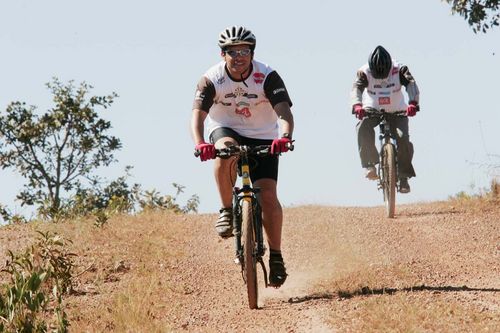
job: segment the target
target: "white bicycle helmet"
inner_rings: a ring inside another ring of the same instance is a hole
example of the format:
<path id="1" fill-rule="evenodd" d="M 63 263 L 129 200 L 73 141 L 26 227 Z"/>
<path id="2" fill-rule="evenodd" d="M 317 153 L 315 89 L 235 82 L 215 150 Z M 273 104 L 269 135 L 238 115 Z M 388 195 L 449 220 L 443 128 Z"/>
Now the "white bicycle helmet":
<path id="1" fill-rule="evenodd" d="M 252 51 L 255 49 L 256 41 L 255 35 L 249 30 L 242 26 L 233 26 L 225 29 L 220 33 L 219 38 L 218 45 L 222 50 L 226 50 L 228 46 L 241 45 L 249 45 Z"/>

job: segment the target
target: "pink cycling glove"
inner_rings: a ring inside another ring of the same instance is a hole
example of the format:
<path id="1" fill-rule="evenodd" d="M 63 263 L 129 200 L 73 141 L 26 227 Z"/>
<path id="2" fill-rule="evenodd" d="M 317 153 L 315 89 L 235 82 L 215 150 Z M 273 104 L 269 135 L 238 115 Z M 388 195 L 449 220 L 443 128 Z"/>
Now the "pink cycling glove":
<path id="1" fill-rule="evenodd" d="M 216 156 L 215 147 L 213 144 L 209 144 L 204 142 L 201 142 L 195 146 L 195 152 L 199 152 L 199 156 L 201 160 L 202 161 L 206 161 L 210 159 L 214 159 Z"/>
<path id="2" fill-rule="evenodd" d="M 417 102 L 414 101 L 410 101 L 406 111 L 406 116 L 411 117 L 415 116 L 417 111 Z"/>
<path id="3" fill-rule="evenodd" d="M 278 154 L 283 152 L 287 152 L 289 149 L 287 145 L 287 144 L 293 142 L 288 138 L 282 138 L 278 139 L 274 139 L 271 145 L 271 154 Z"/>
<path id="4" fill-rule="evenodd" d="M 361 120 L 363 119 L 365 115 L 365 111 L 362 106 L 361 104 L 356 104 L 353 106 L 353 110 L 356 116 L 359 120 Z"/>

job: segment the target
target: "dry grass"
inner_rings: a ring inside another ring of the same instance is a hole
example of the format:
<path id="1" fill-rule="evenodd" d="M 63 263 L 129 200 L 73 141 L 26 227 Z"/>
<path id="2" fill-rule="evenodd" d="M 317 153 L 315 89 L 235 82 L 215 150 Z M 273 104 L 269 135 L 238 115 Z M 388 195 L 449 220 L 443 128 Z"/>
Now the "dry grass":
<path id="1" fill-rule="evenodd" d="M 367 297 L 361 302 L 351 319 L 355 323 L 353 331 L 366 332 L 498 332 L 499 321 L 490 314 L 483 312 L 479 309 L 467 308 L 461 304 L 444 300 L 435 295 L 429 294 L 423 299 L 410 292 L 405 292 L 393 295 L 383 295 L 372 297 Z M 333 316 L 331 321 L 335 322 L 340 319 Z"/>
<path id="2" fill-rule="evenodd" d="M 332 299 L 338 301 L 332 305 L 330 315 L 326 322 L 334 328 L 342 322 L 348 324 L 352 332 L 498 332 L 500 325 L 500 318 L 483 308 L 467 303 L 456 301 L 461 288 L 435 287 L 430 287 L 420 284 L 419 278 L 402 266 L 394 267 L 365 267 L 338 278 L 320 283 L 314 287 L 315 294 L 308 296 L 312 299 Z"/>
<path id="3" fill-rule="evenodd" d="M 357 270 L 331 281 L 331 285 L 320 284 L 315 288 L 320 292 L 336 294 L 339 298 L 351 298 L 359 295 L 392 293 L 397 290 L 408 289 L 418 285 L 418 278 L 408 271 L 406 267 L 402 265 L 392 267 L 390 266 L 383 266 L 377 267 L 369 265 L 369 266 Z"/>
<path id="4" fill-rule="evenodd" d="M 168 323 L 161 320 L 161 315 L 160 310 L 164 308 L 168 304 L 158 304 L 158 297 L 161 295 L 163 286 L 159 282 L 162 278 L 157 274 L 150 274 L 144 277 L 137 278 L 127 284 L 126 289 L 113 296 L 107 321 L 112 322 L 114 330 L 118 332 L 164 332 L 169 328 Z"/>
<path id="5" fill-rule="evenodd" d="M 500 204 L 500 182 L 497 178 L 493 178 L 490 184 L 490 188 L 480 190 L 478 193 L 472 194 L 463 191 L 451 197 L 449 201 L 453 204 L 455 204 L 463 208 L 470 210 L 476 210 L 491 209 L 492 206 L 496 206 Z"/>
<path id="6" fill-rule="evenodd" d="M 91 329 L 96 330 L 96 323 L 100 323 L 106 331 L 110 330 L 118 332 L 162 332 L 168 328 L 168 323 L 164 321 L 161 311 L 169 302 L 164 296 L 165 288 L 168 288 L 166 272 L 163 267 L 170 259 L 183 257 L 176 247 L 179 223 L 182 223 L 182 217 L 174 214 L 146 214 L 138 217 L 124 217 L 115 219 L 103 230 L 94 230 L 93 234 L 97 234 L 95 241 L 103 246 L 105 250 L 99 254 L 108 258 L 100 266 L 105 268 L 100 275 L 95 275 L 99 288 L 107 297 L 103 304 L 99 304 L 84 317 L 91 322 L 84 321 L 74 325 L 76 331 Z"/>
<path id="7" fill-rule="evenodd" d="M 102 228 L 96 228 L 91 220 L 82 220 L 57 224 L 34 224 L 25 226 L 31 235 L 35 229 L 54 231 L 72 240 L 71 250 L 78 255 L 77 260 L 76 294 L 66 299 L 66 304 L 72 331 L 79 332 L 112 331 L 121 332 L 161 332 L 168 331 L 169 326 L 161 312 L 169 303 L 165 295 L 165 288 L 178 288 L 178 286 L 168 286 L 165 266 L 169 261 L 183 256 L 176 246 L 180 232 L 179 227 L 183 222 L 184 216 L 168 213 L 151 213 L 138 216 L 115 216 Z M 24 226 L 16 226 L 13 230 L 19 231 Z M 16 247 L 22 247 L 15 242 Z M 24 237 L 22 243 L 26 244 Z"/>

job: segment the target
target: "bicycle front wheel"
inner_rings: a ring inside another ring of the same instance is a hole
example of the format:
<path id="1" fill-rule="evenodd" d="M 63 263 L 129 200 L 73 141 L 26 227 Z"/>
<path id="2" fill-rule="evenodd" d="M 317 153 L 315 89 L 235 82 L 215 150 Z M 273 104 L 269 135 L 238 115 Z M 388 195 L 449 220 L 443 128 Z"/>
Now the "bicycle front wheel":
<path id="1" fill-rule="evenodd" d="M 254 226 L 252 204 L 250 200 L 243 200 L 242 205 L 242 240 L 244 240 L 244 273 L 246 282 L 249 305 L 250 309 L 256 309 L 258 306 L 258 288 L 257 273 L 256 269 L 257 265 L 255 252 L 256 250 L 256 242 Z"/>
<path id="2" fill-rule="evenodd" d="M 393 218 L 395 214 L 396 188 L 396 173 L 395 150 L 393 144 L 386 144 L 383 148 L 383 154 L 382 177 L 382 182 L 384 194 L 384 200 L 386 207 L 386 213 L 389 218 Z"/>

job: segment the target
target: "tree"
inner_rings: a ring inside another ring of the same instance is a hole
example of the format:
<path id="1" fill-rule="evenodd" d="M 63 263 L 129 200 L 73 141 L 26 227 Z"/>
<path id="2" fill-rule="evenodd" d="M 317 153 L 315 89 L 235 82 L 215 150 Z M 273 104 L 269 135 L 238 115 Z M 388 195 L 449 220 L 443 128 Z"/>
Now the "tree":
<path id="1" fill-rule="evenodd" d="M 444 0 L 451 5 L 452 13 L 457 13 L 465 19 L 472 28 L 474 33 L 481 32 L 486 33 L 488 29 L 498 26 L 500 22 L 500 0 Z"/>
<path id="2" fill-rule="evenodd" d="M 83 82 L 76 88 L 71 80 L 65 85 L 55 77 L 47 86 L 53 95 L 54 106 L 41 116 L 37 115 L 35 106 L 28 106 L 23 102 L 13 102 L 8 105 L 4 113 L 0 113 L 0 165 L 3 169 L 14 168 L 28 181 L 21 192 L 17 196 L 22 205 L 44 205 L 54 217 L 60 209 L 62 195 L 80 187 L 81 181 L 89 178 L 94 170 L 101 166 L 106 166 L 115 161 L 113 152 L 121 148 L 121 143 L 119 139 L 106 133 L 111 127 L 111 123 L 100 118 L 96 109 L 101 108 L 107 109 L 118 95 L 114 93 L 108 96 L 87 96 L 93 87 Z"/>

